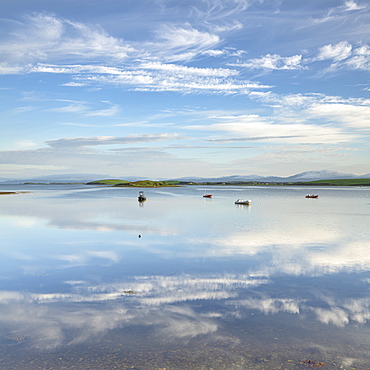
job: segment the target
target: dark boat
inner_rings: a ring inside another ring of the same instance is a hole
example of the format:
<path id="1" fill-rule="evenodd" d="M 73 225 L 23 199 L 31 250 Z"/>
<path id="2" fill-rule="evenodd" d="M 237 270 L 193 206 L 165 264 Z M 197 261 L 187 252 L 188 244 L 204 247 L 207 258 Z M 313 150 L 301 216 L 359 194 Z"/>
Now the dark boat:
<path id="1" fill-rule="evenodd" d="M 143 191 L 140 191 L 139 193 L 138 200 L 139 202 L 143 202 L 146 201 L 147 197 L 146 199 L 146 196 L 145 196 Z"/>
<path id="2" fill-rule="evenodd" d="M 306 194 L 305 198 L 318 198 L 318 195 L 308 194 Z"/>
<path id="3" fill-rule="evenodd" d="M 248 200 L 238 199 L 235 201 L 235 204 L 244 205 L 250 205 L 251 201 L 252 200 Z"/>

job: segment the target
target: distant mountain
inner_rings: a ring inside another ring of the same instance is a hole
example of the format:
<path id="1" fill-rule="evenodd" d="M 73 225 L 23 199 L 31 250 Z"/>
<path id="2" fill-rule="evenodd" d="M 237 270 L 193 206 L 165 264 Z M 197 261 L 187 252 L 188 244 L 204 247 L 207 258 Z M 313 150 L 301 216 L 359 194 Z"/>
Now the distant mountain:
<path id="1" fill-rule="evenodd" d="M 194 177 L 189 176 L 180 178 L 164 179 L 149 179 L 148 177 L 126 176 L 114 176 L 103 174 L 69 174 L 42 176 L 24 179 L 0 179 L 0 183 L 5 184 L 18 184 L 27 182 L 42 183 L 86 183 L 99 180 L 108 179 L 118 179 L 130 181 L 149 180 L 168 181 L 173 180 L 191 182 L 233 182 L 246 181 L 269 182 L 289 182 L 312 181 L 319 180 L 342 179 L 370 178 L 370 174 L 359 175 L 348 173 L 343 173 L 326 170 L 319 171 L 308 171 L 286 177 L 251 175 L 238 175 L 208 178 Z"/>
<path id="2" fill-rule="evenodd" d="M 31 178 L 23 179 L 1 179 L 0 183 L 5 184 L 19 184 L 28 182 L 37 183 L 85 183 L 94 181 L 102 179 L 109 179 L 113 177 L 105 174 L 64 174 L 62 175 L 58 175 L 40 176 Z M 130 181 L 137 181 L 143 178 L 134 177 L 130 176 L 126 176 L 122 179 Z"/>
<path id="3" fill-rule="evenodd" d="M 39 176 L 30 178 L 20 179 L 8 179 L 2 182 L 8 184 L 18 184 L 27 182 L 40 183 L 81 183 L 91 181 L 90 179 L 96 179 L 96 176 L 105 176 L 107 175 L 73 174 L 63 174 L 61 175 L 57 175 Z"/>
<path id="4" fill-rule="evenodd" d="M 308 171 L 297 174 L 286 178 L 288 182 L 289 181 L 295 181 L 293 182 L 302 181 L 309 181 L 331 179 L 348 179 L 361 178 L 365 178 L 369 175 L 363 175 L 361 176 L 349 173 L 343 173 L 327 170 L 324 170 L 320 171 Z"/>
<path id="5" fill-rule="evenodd" d="M 204 182 L 231 182 L 246 181 L 269 182 L 289 182 L 312 181 L 318 180 L 341 179 L 370 178 L 370 174 L 360 175 L 353 174 L 347 173 L 343 173 L 327 170 L 323 170 L 319 171 L 308 171 L 304 172 L 294 175 L 286 177 L 270 176 L 248 175 L 243 176 L 243 175 L 228 176 L 216 178 L 210 178 L 188 177 L 180 178 L 175 180 L 183 181 Z"/>

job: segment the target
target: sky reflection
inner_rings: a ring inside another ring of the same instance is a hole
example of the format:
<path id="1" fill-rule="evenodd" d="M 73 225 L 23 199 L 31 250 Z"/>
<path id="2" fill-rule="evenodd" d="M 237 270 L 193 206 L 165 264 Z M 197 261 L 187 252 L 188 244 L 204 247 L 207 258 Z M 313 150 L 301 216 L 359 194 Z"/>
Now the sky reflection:
<path id="1" fill-rule="evenodd" d="M 27 338 L 27 345 L 45 349 L 82 342 L 107 335 L 112 330 L 135 325 L 151 327 L 153 331 L 161 333 L 162 338 L 181 338 L 212 334 L 218 331 L 223 321 L 235 318 L 244 321 L 246 317 L 251 321 L 251 314 L 276 315 L 284 313 L 306 317 L 312 313 L 317 320 L 324 324 L 342 327 L 353 324 L 366 325 L 370 319 L 370 301 L 368 297 L 357 298 L 329 297 L 316 289 L 309 289 L 306 298 L 291 298 L 292 291 L 285 297 L 274 297 L 260 287 L 274 285 L 273 279 L 263 279 L 246 276 L 194 276 L 185 275 L 172 277 L 164 276 L 141 276 L 129 281 L 116 282 L 111 284 L 104 283 L 96 285 L 82 281 L 65 281 L 71 288 L 70 293 L 39 293 L 8 291 L 0 291 L 0 324 L 9 332 Z M 306 295 L 301 291 L 296 291 L 295 295 Z M 274 294 L 283 294 L 277 289 Z M 213 301 L 220 301 L 215 307 Z M 71 330 L 75 334 L 70 337 Z"/>
<path id="2" fill-rule="evenodd" d="M 1 237 L 0 324 L 6 338 L 18 338 L 23 347 L 45 350 L 99 341 L 114 333 L 136 327 L 165 345 L 166 341 L 190 341 L 194 339 L 221 340 L 230 345 L 243 345 L 243 336 L 253 330 L 254 340 L 270 341 L 268 328 L 287 324 L 284 335 L 292 335 L 287 328 L 294 327 L 297 333 L 306 330 L 327 330 L 327 336 L 339 329 L 343 338 L 355 327 L 367 334 L 370 315 L 369 281 L 370 259 L 368 252 L 370 234 L 368 229 L 369 209 L 366 194 L 354 197 L 347 209 L 337 205 L 342 196 L 331 193 L 314 203 L 291 191 L 286 193 L 280 189 L 273 194 L 254 190 L 252 207 L 234 206 L 235 190 L 221 189 L 222 195 L 206 202 L 192 189 L 182 197 L 169 197 L 161 191 L 152 195 L 143 208 L 138 206 L 136 197 L 126 196 L 99 197 L 97 191 L 92 199 L 62 193 L 45 196 L 44 192 L 23 194 L 21 198 L 4 198 L 0 212 Z"/>

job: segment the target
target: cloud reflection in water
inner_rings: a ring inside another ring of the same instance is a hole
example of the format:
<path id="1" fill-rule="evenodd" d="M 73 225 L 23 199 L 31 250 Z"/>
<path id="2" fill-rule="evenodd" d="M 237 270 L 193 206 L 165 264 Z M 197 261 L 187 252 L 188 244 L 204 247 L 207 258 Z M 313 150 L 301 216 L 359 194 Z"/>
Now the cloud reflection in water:
<path id="1" fill-rule="evenodd" d="M 17 333 L 28 338 L 23 344 L 41 348 L 53 348 L 101 338 L 116 330 L 125 330 L 134 326 L 159 335 L 164 340 L 186 340 L 204 336 L 211 337 L 222 336 L 228 340 L 240 340 L 231 327 L 235 325 L 247 331 L 249 325 L 257 325 L 269 316 L 277 321 L 284 315 L 296 321 L 323 324 L 328 327 L 347 328 L 355 325 L 364 326 L 370 321 L 370 301 L 363 291 L 340 293 L 341 286 L 329 285 L 325 279 L 331 275 L 343 273 L 362 273 L 370 270 L 366 208 L 348 217 L 341 208 L 333 209 L 330 201 L 310 202 L 289 201 L 272 198 L 261 206 L 255 203 L 249 209 L 237 208 L 226 197 L 199 204 L 199 199 L 176 199 L 176 206 L 161 194 L 157 200 L 154 196 L 144 208 L 139 208 L 136 200 L 110 198 L 98 199 L 50 199 L 30 198 L 19 208 L 7 200 L 0 211 L 6 221 L 3 236 L 12 241 L 12 248 L 4 248 L 4 255 L 12 257 L 12 263 L 30 277 L 40 270 L 48 275 L 28 286 L 26 282 L 23 291 L 4 289 L 0 294 L 0 323 L 8 333 Z M 311 278 L 321 278 L 320 284 L 312 285 Z M 366 287 L 366 276 L 361 276 Z"/>
<path id="2" fill-rule="evenodd" d="M 217 331 L 219 314 L 208 310 L 201 313 L 194 310 L 189 303 L 195 301 L 225 300 L 237 297 L 236 288 L 256 287 L 262 284 L 267 284 L 268 280 L 252 279 L 245 276 L 224 276 L 201 278 L 197 278 L 186 275 L 177 277 L 137 277 L 134 281 L 111 284 L 90 285 L 85 282 L 71 281 L 65 282 L 72 287 L 72 293 L 42 293 L 0 292 L 1 325 L 7 327 L 9 332 L 17 332 L 21 335 L 27 337 L 32 346 L 44 348 L 53 348 L 57 346 L 83 342 L 97 336 L 103 336 L 112 330 L 134 325 L 145 326 L 150 326 L 161 332 L 163 336 L 182 338 L 208 334 Z M 71 330 L 75 333 L 72 339 L 69 334 Z"/>
<path id="3" fill-rule="evenodd" d="M 8 332 L 16 333 L 28 338 L 27 343 L 32 346 L 45 349 L 84 342 L 107 335 L 112 330 L 126 328 L 131 326 L 150 327 L 155 332 L 160 332 L 163 338 L 191 338 L 218 332 L 221 323 L 233 317 L 243 321 L 252 312 L 259 312 L 265 315 L 277 315 L 283 312 L 294 315 L 314 313 L 319 321 L 325 324 L 331 324 L 342 327 L 351 323 L 364 324 L 370 320 L 370 299 L 346 299 L 340 303 L 321 295 L 319 304 L 326 307 L 319 307 L 306 299 L 292 298 L 275 298 L 265 293 L 256 294 L 257 288 L 274 284 L 271 280 L 242 275 L 196 276 L 184 275 L 171 277 L 161 276 L 141 276 L 129 281 L 125 281 L 108 284 L 92 284 L 85 281 L 66 281 L 65 284 L 71 288 L 70 293 L 26 293 L 7 291 L 0 292 L 0 318 L 1 326 L 7 328 Z M 214 301 L 219 301 L 218 308 L 214 308 Z"/>

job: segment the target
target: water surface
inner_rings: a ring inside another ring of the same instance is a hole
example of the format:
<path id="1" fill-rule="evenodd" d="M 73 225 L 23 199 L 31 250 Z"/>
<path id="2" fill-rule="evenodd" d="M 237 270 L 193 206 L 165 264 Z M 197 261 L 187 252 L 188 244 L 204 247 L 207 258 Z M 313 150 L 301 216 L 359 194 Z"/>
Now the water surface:
<path id="1" fill-rule="evenodd" d="M 28 191 L 20 194 L 0 196 L 0 369 L 105 369 L 122 368 L 151 369 L 302 369 L 313 366 L 329 369 L 369 369 L 370 271 L 370 188 L 243 187 L 229 186 L 144 189 L 148 199 L 143 205 L 137 202 L 138 189 L 115 188 L 78 185 L 0 185 L 0 191 Z M 236 198 L 252 199 L 251 206 L 234 205 Z M 319 199 L 305 199 L 305 193 L 319 193 Z M 202 198 L 205 189 L 214 195 L 212 199 Z"/>

